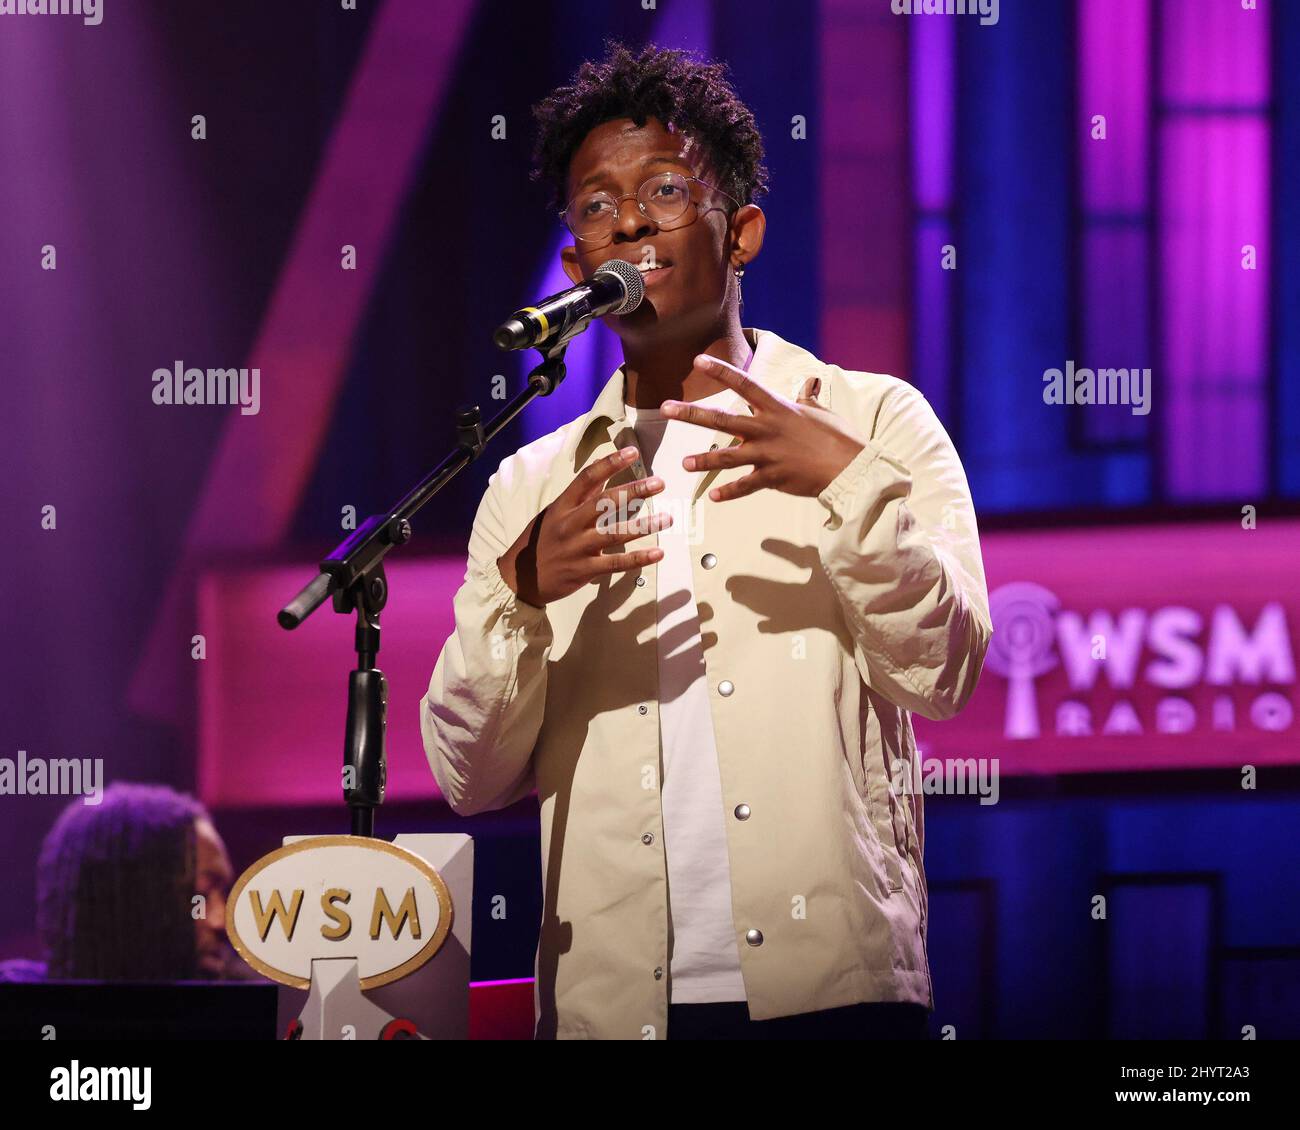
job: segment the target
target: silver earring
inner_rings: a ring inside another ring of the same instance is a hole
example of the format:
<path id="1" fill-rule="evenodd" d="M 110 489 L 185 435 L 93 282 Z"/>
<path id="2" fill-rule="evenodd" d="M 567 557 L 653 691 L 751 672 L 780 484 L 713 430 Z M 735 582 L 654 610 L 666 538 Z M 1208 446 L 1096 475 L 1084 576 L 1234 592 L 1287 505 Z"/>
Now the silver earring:
<path id="1" fill-rule="evenodd" d="M 737 281 L 738 303 L 738 311 L 743 311 L 743 299 L 742 280 L 745 272 L 743 266 L 734 268 L 733 272 Z"/>

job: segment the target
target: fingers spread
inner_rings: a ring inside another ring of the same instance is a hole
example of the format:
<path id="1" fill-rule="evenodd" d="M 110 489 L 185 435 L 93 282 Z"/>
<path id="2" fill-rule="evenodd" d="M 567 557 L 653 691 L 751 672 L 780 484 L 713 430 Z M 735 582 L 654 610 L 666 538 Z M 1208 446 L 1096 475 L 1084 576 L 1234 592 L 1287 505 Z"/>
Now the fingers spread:
<path id="1" fill-rule="evenodd" d="M 708 471 L 738 466 L 755 464 L 759 458 L 757 445 L 750 443 L 744 443 L 712 451 L 686 456 L 682 464 L 687 471 Z"/>
<path id="2" fill-rule="evenodd" d="M 647 549 L 618 554 L 610 554 L 599 557 L 591 566 L 593 578 L 608 574 L 619 573 L 644 568 L 659 560 L 663 555 L 663 549 L 652 547 Z"/>
<path id="3" fill-rule="evenodd" d="M 740 436 L 754 436 L 761 425 L 750 415 L 729 412 L 714 408 L 703 408 L 691 402 L 670 400 L 662 403 L 661 411 L 670 418 Z"/>
<path id="4" fill-rule="evenodd" d="M 707 354 L 700 354 L 695 357 L 694 362 L 696 367 L 733 388 L 755 407 L 774 408 L 780 403 L 769 391 L 742 370 L 720 359 Z"/>
<path id="5" fill-rule="evenodd" d="M 743 497 L 764 488 L 767 484 L 760 471 L 756 471 L 739 479 L 710 489 L 708 493 L 710 498 L 714 501 L 725 501 Z"/>
<path id="6" fill-rule="evenodd" d="M 626 447 L 619 451 L 595 461 L 587 467 L 576 477 L 572 486 L 575 491 L 574 501 L 576 505 L 589 500 L 599 494 L 608 480 L 635 460 L 638 453 L 636 447 Z"/>
<path id="7" fill-rule="evenodd" d="M 644 507 L 644 499 L 664 489 L 663 479 L 653 476 L 649 478 L 607 489 L 584 509 L 588 517 L 586 524 L 602 536 L 602 544 L 609 540 L 608 535 L 619 532 L 636 537 L 652 531 L 646 524 L 656 517 Z"/>

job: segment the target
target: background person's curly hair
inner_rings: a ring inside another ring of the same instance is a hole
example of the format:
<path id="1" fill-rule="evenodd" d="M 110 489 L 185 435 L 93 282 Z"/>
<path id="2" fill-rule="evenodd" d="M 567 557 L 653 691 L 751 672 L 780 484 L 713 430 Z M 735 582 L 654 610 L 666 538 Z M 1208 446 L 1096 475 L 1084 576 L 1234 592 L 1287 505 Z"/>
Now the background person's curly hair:
<path id="1" fill-rule="evenodd" d="M 767 170 L 762 162 L 764 147 L 754 116 L 732 88 L 725 63 L 705 62 L 684 51 L 647 44 L 636 56 L 618 41 L 606 41 L 606 57 L 599 62 L 585 61 L 568 84 L 555 90 L 532 109 L 538 128 L 531 179 L 544 181 L 551 189 L 551 204 L 558 210 L 566 204 L 566 178 L 571 158 L 588 133 L 603 122 L 628 117 L 641 127 L 652 116 L 700 141 L 713 165 L 717 186 L 743 204 L 750 203 L 767 190 Z"/>
<path id="2" fill-rule="evenodd" d="M 196 939 L 191 907 L 196 885 L 196 819 L 208 817 L 201 802 L 163 786 L 115 783 L 105 790 L 101 804 L 89 807 L 77 799 L 63 810 L 42 844 L 37 873 L 37 923 L 51 979 L 172 981 L 198 978 Z"/>

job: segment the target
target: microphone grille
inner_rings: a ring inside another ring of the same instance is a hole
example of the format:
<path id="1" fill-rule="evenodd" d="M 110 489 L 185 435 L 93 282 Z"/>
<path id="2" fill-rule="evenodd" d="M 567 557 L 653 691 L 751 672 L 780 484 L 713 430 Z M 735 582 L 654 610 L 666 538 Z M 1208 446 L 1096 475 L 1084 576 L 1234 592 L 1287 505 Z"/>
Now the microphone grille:
<path id="1" fill-rule="evenodd" d="M 645 285 L 640 272 L 635 266 L 621 259 L 610 259 L 597 268 L 596 274 L 604 273 L 616 275 L 623 283 L 626 295 L 624 302 L 610 313 L 621 315 L 634 311 L 641 303 L 644 297 Z"/>

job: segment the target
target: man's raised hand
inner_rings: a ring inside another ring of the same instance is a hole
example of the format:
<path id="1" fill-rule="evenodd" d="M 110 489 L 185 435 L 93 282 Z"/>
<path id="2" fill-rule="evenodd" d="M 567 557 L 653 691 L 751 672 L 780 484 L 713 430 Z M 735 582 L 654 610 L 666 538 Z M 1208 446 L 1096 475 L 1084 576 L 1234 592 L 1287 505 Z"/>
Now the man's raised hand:
<path id="1" fill-rule="evenodd" d="M 653 476 L 614 487 L 605 487 L 606 482 L 636 458 L 637 448 L 631 446 L 594 462 L 577 475 L 571 484 L 525 528 L 514 544 L 497 562 L 505 582 L 522 600 L 537 607 L 562 598 L 602 576 L 644 567 L 660 559 L 664 552 L 656 546 L 630 552 L 610 552 L 626 542 L 667 527 L 672 520 L 669 514 L 650 514 L 643 506 L 635 517 L 629 517 L 631 502 L 657 494 L 665 488 L 663 480 Z"/>

